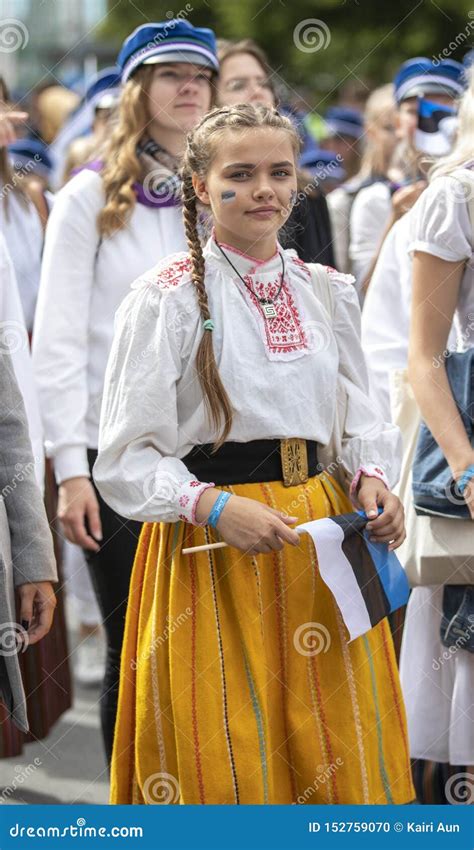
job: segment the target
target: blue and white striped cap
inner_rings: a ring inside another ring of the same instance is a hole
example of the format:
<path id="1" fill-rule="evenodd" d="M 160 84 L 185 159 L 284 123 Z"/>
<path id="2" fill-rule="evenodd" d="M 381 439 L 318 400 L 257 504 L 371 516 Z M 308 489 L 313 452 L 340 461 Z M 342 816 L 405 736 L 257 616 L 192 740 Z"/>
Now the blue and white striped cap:
<path id="1" fill-rule="evenodd" d="M 398 71 L 394 79 L 395 97 L 398 104 L 410 97 L 424 96 L 428 94 L 442 94 L 456 98 L 463 94 L 465 83 L 463 76 L 464 69 L 461 63 L 451 59 L 438 60 L 434 61 L 426 57 L 416 57 L 405 62 Z"/>
<path id="2" fill-rule="evenodd" d="M 33 138 L 26 137 L 16 140 L 8 145 L 9 158 L 14 169 L 26 173 L 31 173 L 36 174 L 48 180 L 53 164 L 48 152 L 47 146 L 42 142 Z"/>
<path id="3" fill-rule="evenodd" d="M 104 69 L 94 76 L 88 86 L 84 96 L 84 101 L 95 109 L 102 108 L 110 108 L 116 104 L 120 96 L 121 80 L 120 70 L 116 67 L 110 67 Z"/>
<path id="4" fill-rule="evenodd" d="M 359 139 L 363 133 L 363 118 L 362 113 L 358 110 L 346 107 L 333 106 L 327 109 L 324 117 L 327 136 L 349 136 L 355 139 Z"/>
<path id="5" fill-rule="evenodd" d="M 168 62 L 177 63 L 191 63 L 210 68 L 217 72 L 219 67 L 215 34 L 211 29 L 194 27 L 189 21 L 180 19 L 173 19 L 168 21 L 141 25 L 132 32 L 124 42 L 118 56 L 117 63 L 121 70 L 122 80 L 124 84 L 142 64 L 151 64 Z"/>

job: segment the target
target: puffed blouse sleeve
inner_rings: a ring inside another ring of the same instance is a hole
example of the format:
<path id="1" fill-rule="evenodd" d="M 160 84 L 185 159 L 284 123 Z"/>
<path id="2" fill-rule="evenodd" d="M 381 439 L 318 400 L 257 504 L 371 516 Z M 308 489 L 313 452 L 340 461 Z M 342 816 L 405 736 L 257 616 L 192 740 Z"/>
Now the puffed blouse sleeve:
<path id="1" fill-rule="evenodd" d="M 453 174 L 436 178 L 421 195 L 412 211 L 413 223 L 412 230 L 413 238 L 409 245 L 409 252 L 419 251 L 430 254 L 449 262 L 457 262 L 471 258 L 473 252 L 470 220 L 467 199 L 470 185 L 474 190 L 474 178 L 472 174 L 463 180 L 461 171 Z"/>
<path id="2" fill-rule="evenodd" d="M 333 317 L 333 328 L 339 352 L 338 399 L 344 399 L 340 408 L 343 423 L 342 434 L 342 461 L 345 468 L 352 477 L 351 492 L 353 497 L 362 474 L 381 479 L 387 487 L 392 487 L 397 482 L 400 472 L 402 451 L 401 436 L 398 427 L 384 421 L 376 405 L 370 398 L 367 368 L 361 344 L 361 316 L 359 303 L 352 276 L 329 271 L 334 306 Z"/>
<path id="3" fill-rule="evenodd" d="M 196 524 L 195 509 L 201 493 L 213 484 L 198 481 L 176 454 L 178 439 L 177 400 L 177 384 L 182 372 L 181 346 L 183 333 L 187 333 L 182 320 L 177 322 L 178 298 L 176 293 L 164 291 L 154 282 L 139 279 L 116 313 L 113 342 L 107 366 L 100 424 L 98 457 L 93 470 L 93 477 L 104 500 L 120 515 L 133 520 L 175 522 L 180 519 Z"/>

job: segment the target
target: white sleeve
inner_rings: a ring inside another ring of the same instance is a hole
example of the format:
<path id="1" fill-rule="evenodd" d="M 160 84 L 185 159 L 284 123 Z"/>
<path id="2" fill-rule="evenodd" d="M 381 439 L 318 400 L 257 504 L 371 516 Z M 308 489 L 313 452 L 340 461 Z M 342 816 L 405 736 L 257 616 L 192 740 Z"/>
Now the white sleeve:
<path id="1" fill-rule="evenodd" d="M 469 259 L 473 254 L 471 228 L 468 206 L 465 197 L 464 186 L 457 175 L 436 178 L 422 194 L 413 208 L 414 225 L 412 233 L 413 237 L 409 245 L 410 252 L 419 251 L 433 255 L 449 262 L 455 262 Z M 468 173 L 467 177 L 474 193 L 474 177 Z"/>
<path id="2" fill-rule="evenodd" d="M 388 187 L 382 183 L 377 183 L 360 191 L 356 197 L 352 206 L 350 218 L 350 238 L 349 255 L 352 261 L 352 269 L 356 279 L 356 285 L 359 290 L 366 277 L 380 244 L 384 230 L 390 215 L 390 193 Z"/>
<path id="3" fill-rule="evenodd" d="M 44 489 L 44 462 L 43 435 L 39 405 L 30 353 L 28 336 L 14 269 L 4 237 L 0 233 L 0 351 L 5 348 L 9 351 L 16 378 L 24 403 L 35 468 L 36 479 L 42 493 Z"/>
<path id="4" fill-rule="evenodd" d="M 53 457 L 58 483 L 72 477 L 89 475 L 87 456 L 86 416 L 88 404 L 87 367 L 89 352 L 88 330 L 90 297 L 94 281 L 95 256 L 99 239 L 96 224 L 97 216 L 103 204 L 100 177 L 90 172 L 81 172 L 57 194 L 47 226 L 38 301 L 33 334 L 33 359 L 43 421 L 47 455 Z"/>
<path id="5" fill-rule="evenodd" d="M 186 332 L 183 321 L 177 321 L 176 292 L 162 293 L 157 284 L 138 281 L 122 303 L 116 315 L 113 343 L 106 371 L 99 439 L 99 453 L 93 472 L 94 480 L 105 501 L 120 515 L 133 520 L 175 522 L 180 519 L 196 524 L 195 509 L 201 492 L 214 484 L 199 482 L 176 455 L 179 432 L 177 412 L 177 383 L 182 374 L 181 340 Z"/>
<path id="6" fill-rule="evenodd" d="M 335 305 L 333 327 L 339 351 L 339 376 L 346 394 L 346 412 L 342 440 L 342 457 L 345 468 L 353 477 L 351 493 L 356 489 L 361 474 L 379 478 L 389 487 L 394 486 L 399 477 L 401 457 L 401 437 L 399 429 L 394 425 L 384 422 L 376 405 L 370 400 L 367 370 L 360 340 L 360 309 L 356 291 L 352 283 L 347 282 L 347 278 L 335 272 L 329 272 Z"/>
<path id="7" fill-rule="evenodd" d="M 406 368 L 408 356 L 411 292 L 411 262 L 407 252 L 408 240 L 408 221 L 404 217 L 394 224 L 384 241 L 367 293 L 362 314 L 362 345 L 368 367 L 371 396 L 377 404 L 384 418 L 391 419 L 390 396 L 390 374 L 394 369 Z"/>
<path id="8" fill-rule="evenodd" d="M 349 250 L 349 232 L 351 201 L 350 194 L 341 187 L 338 187 L 327 196 L 327 203 L 331 225 L 331 229 L 333 236 L 333 248 L 336 268 L 340 271 L 346 273 L 350 271 Z"/>

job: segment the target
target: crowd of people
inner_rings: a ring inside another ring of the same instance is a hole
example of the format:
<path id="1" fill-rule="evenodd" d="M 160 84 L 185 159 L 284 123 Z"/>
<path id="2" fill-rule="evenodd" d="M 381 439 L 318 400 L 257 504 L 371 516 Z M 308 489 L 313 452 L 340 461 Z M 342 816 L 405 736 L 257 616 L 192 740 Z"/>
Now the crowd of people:
<path id="1" fill-rule="evenodd" d="M 317 117 L 290 102 L 259 45 L 252 41 L 223 42 L 210 30 L 177 20 L 141 25 L 125 39 L 115 65 L 90 79 L 83 97 L 55 89 L 50 120 L 34 121 L 0 80 L 0 376 L 2 488 L 20 608 L 9 617 L 21 624 L 18 642 L 27 652 L 0 652 L 1 757 L 17 755 L 28 741 L 45 737 L 71 702 L 66 596 L 80 626 L 73 674 L 82 685 L 101 685 L 101 726 L 113 803 L 350 803 L 473 802 L 474 728 L 473 594 L 474 444 L 473 428 L 474 322 L 474 81 L 470 60 L 407 58 L 393 78 L 371 92 L 362 111 L 344 100 Z M 358 512 L 366 517 L 369 540 L 398 553 L 412 586 L 408 603 L 351 642 L 335 599 L 322 578 L 311 539 L 296 532 L 299 523 Z M 308 624 L 328 638 L 324 649 L 298 647 L 295 635 Z M 341 441 L 329 467 L 320 462 L 339 428 Z M 451 781 L 460 775 L 472 794 L 454 800 Z M 324 768 L 331 781 L 314 782 Z"/>

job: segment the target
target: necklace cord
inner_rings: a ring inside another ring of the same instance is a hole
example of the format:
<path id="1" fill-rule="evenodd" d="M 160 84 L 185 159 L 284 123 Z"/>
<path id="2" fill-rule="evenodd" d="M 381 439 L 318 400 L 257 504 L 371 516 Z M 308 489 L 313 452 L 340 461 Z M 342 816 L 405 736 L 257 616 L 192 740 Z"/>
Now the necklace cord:
<path id="1" fill-rule="evenodd" d="M 282 264 L 281 281 L 278 290 L 273 298 L 270 299 L 266 298 L 260 298 L 239 272 L 225 252 L 217 240 L 214 241 L 228 263 L 254 297 L 257 299 L 260 304 L 264 304 L 273 303 L 279 296 L 283 286 L 285 273 L 285 268 L 284 257 L 281 253 L 279 254 Z"/>

